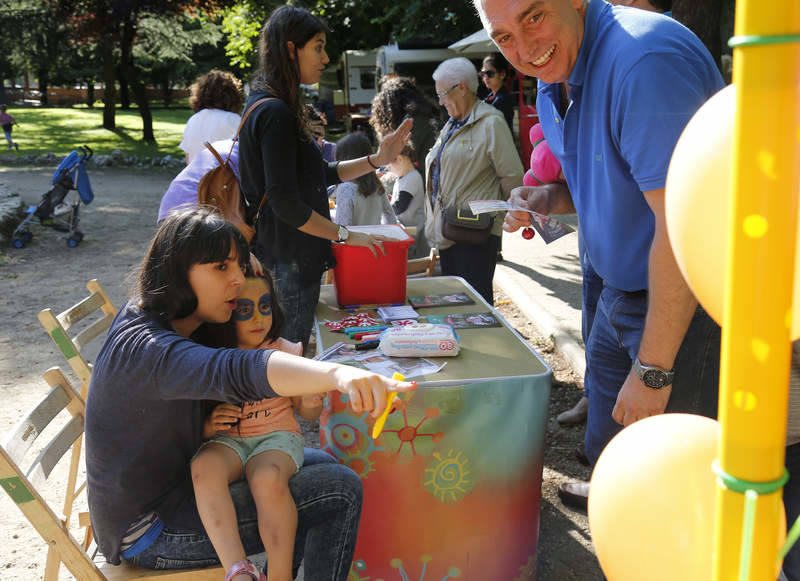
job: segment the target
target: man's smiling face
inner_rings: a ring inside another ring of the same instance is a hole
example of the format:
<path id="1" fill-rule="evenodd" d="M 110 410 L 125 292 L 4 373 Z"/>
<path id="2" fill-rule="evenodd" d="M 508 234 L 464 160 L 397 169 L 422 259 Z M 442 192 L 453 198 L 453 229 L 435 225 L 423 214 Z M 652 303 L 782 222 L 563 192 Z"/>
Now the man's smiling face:
<path id="1" fill-rule="evenodd" d="M 538 78 L 546 83 L 559 83 L 567 80 L 576 62 L 584 32 L 585 0 L 474 0 L 485 29 L 507 59 L 519 72 Z"/>

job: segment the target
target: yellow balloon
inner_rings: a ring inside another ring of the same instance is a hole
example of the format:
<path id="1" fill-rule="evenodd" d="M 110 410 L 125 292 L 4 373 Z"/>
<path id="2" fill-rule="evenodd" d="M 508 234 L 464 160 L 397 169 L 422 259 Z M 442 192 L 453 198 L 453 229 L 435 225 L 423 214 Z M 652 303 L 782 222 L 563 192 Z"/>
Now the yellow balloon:
<path id="1" fill-rule="evenodd" d="M 636 422 L 615 436 L 599 457 L 592 476 L 588 508 L 589 523 L 597 557 L 607 578 L 612 581 L 707 581 L 712 578 L 712 563 L 716 482 L 711 466 L 717 455 L 720 424 L 708 418 L 686 414 L 664 414 Z"/>
<path id="2" fill-rule="evenodd" d="M 671 160 L 667 176 L 665 205 L 668 235 L 679 266 L 692 291 L 711 317 L 718 323 L 722 322 L 725 278 L 725 255 L 727 251 L 728 216 L 731 193 L 730 181 L 734 116 L 736 104 L 734 85 L 730 85 L 711 98 L 691 119 L 678 141 Z M 793 340 L 800 338 L 800 253 L 796 253 L 791 336 Z M 743 226 L 756 234 L 759 229 L 760 223 L 747 223 Z M 769 160 L 761 159 L 754 153 L 754 162 L 760 167 L 769 165 Z"/>

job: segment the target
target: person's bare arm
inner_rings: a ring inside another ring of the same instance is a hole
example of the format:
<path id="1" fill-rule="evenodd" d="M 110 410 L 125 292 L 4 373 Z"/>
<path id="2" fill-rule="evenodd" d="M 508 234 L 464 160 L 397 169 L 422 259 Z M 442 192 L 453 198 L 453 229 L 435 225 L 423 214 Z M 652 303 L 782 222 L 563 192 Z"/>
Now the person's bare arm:
<path id="1" fill-rule="evenodd" d="M 393 161 L 402 150 L 410 137 L 413 120 L 409 118 L 400 124 L 396 130 L 383 138 L 376 153 L 357 159 L 340 162 L 337 169 L 338 176 L 343 181 L 351 181 Z"/>
<path id="2" fill-rule="evenodd" d="M 339 226 L 316 212 L 312 211 L 308 220 L 302 225 L 298 229 L 303 232 L 317 237 L 332 241 L 338 241 L 338 236 Z M 377 235 L 372 235 L 360 232 L 350 232 L 345 244 L 349 246 L 360 246 L 367 247 L 377 257 L 377 249 L 385 256 L 385 250 L 382 241 L 387 238 Z"/>
<path id="3" fill-rule="evenodd" d="M 286 397 L 301 396 L 337 390 L 348 395 L 350 405 L 355 412 L 370 411 L 373 417 L 377 417 L 385 408 L 387 399 L 386 391 L 406 392 L 416 388 L 416 383 L 402 382 L 349 366 L 311 360 L 277 351 L 270 355 L 267 368 L 267 378 L 274 392 Z"/>
<path id="4" fill-rule="evenodd" d="M 655 217 L 655 231 L 649 257 L 648 284 L 648 310 L 638 355 L 641 363 L 669 370 L 673 368 L 674 362 L 696 309 L 698 303 L 685 281 L 679 269 L 667 235 L 664 205 L 664 188 L 643 193 Z M 646 417 L 663 413 L 671 393 L 671 385 L 657 390 L 645 386 L 635 372 L 631 371 L 622 387 L 612 414 L 613 419 L 624 426 Z"/>
<path id="5" fill-rule="evenodd" d="M 558 183 L 553 183 L 540 186 L 525 186 L 514 188 L 511 192 L 509 202 L 513 205 L 524 207 L 541 214 L 561 214 L 574 213 L 575 209 L 570 192 L 566 184 Z M 530 213 L 518 211 L 510 211 L 506 213 L 503 229 L 508 232 L 514 232 L 520 228 L 530 226 Z"/>

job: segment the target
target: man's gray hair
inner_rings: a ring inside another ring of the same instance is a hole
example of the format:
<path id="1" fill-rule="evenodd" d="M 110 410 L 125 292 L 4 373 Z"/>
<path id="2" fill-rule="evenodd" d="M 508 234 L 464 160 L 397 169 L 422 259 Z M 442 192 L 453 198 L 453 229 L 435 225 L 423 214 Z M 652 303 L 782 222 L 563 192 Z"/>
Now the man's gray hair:
<path id="1" fill-rule="evenodd" d="M 463 82 L 468 90 L 474 94 L 478 91 L 478 80 L 477 71 L 473 63 L 463 57 L 458 57 L 443 61 L 436 69 L 432 76 L 435 82 L 441 82 L 449 86 L 455 85 Z"/>

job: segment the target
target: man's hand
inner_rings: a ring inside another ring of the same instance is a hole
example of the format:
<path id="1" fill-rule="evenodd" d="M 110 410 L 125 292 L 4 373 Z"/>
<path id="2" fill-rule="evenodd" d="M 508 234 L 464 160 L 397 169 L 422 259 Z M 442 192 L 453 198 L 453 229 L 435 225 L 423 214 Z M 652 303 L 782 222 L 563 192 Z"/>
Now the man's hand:
<path id="1" fill-rule="evenodd" d="M 570 192 L 564 183 L 552 183 L 541 186 L 525 186 L 514 188 L 511 192 L 509 201 L 512 206 L 519 206 L 544 215 L 552 213 L 559 214 L 571 213 L 575 211 Z M 530 226 L 530 213 L 518 211 L 510 211 L 506 213 L 503 229 L 508 232 L 514 232 L 520 228 Z"/>
<path id="2" fill-rule="evenodd" d="M 663 414 L 665 410 L 671 394 L 672 385 L 659 389 L 647 388 L 635 372 L 630 371 L 618 395 L 616 404 L 612 413 L 612 419 L 625 427 L 637 421 L 651 416 Z"/>

